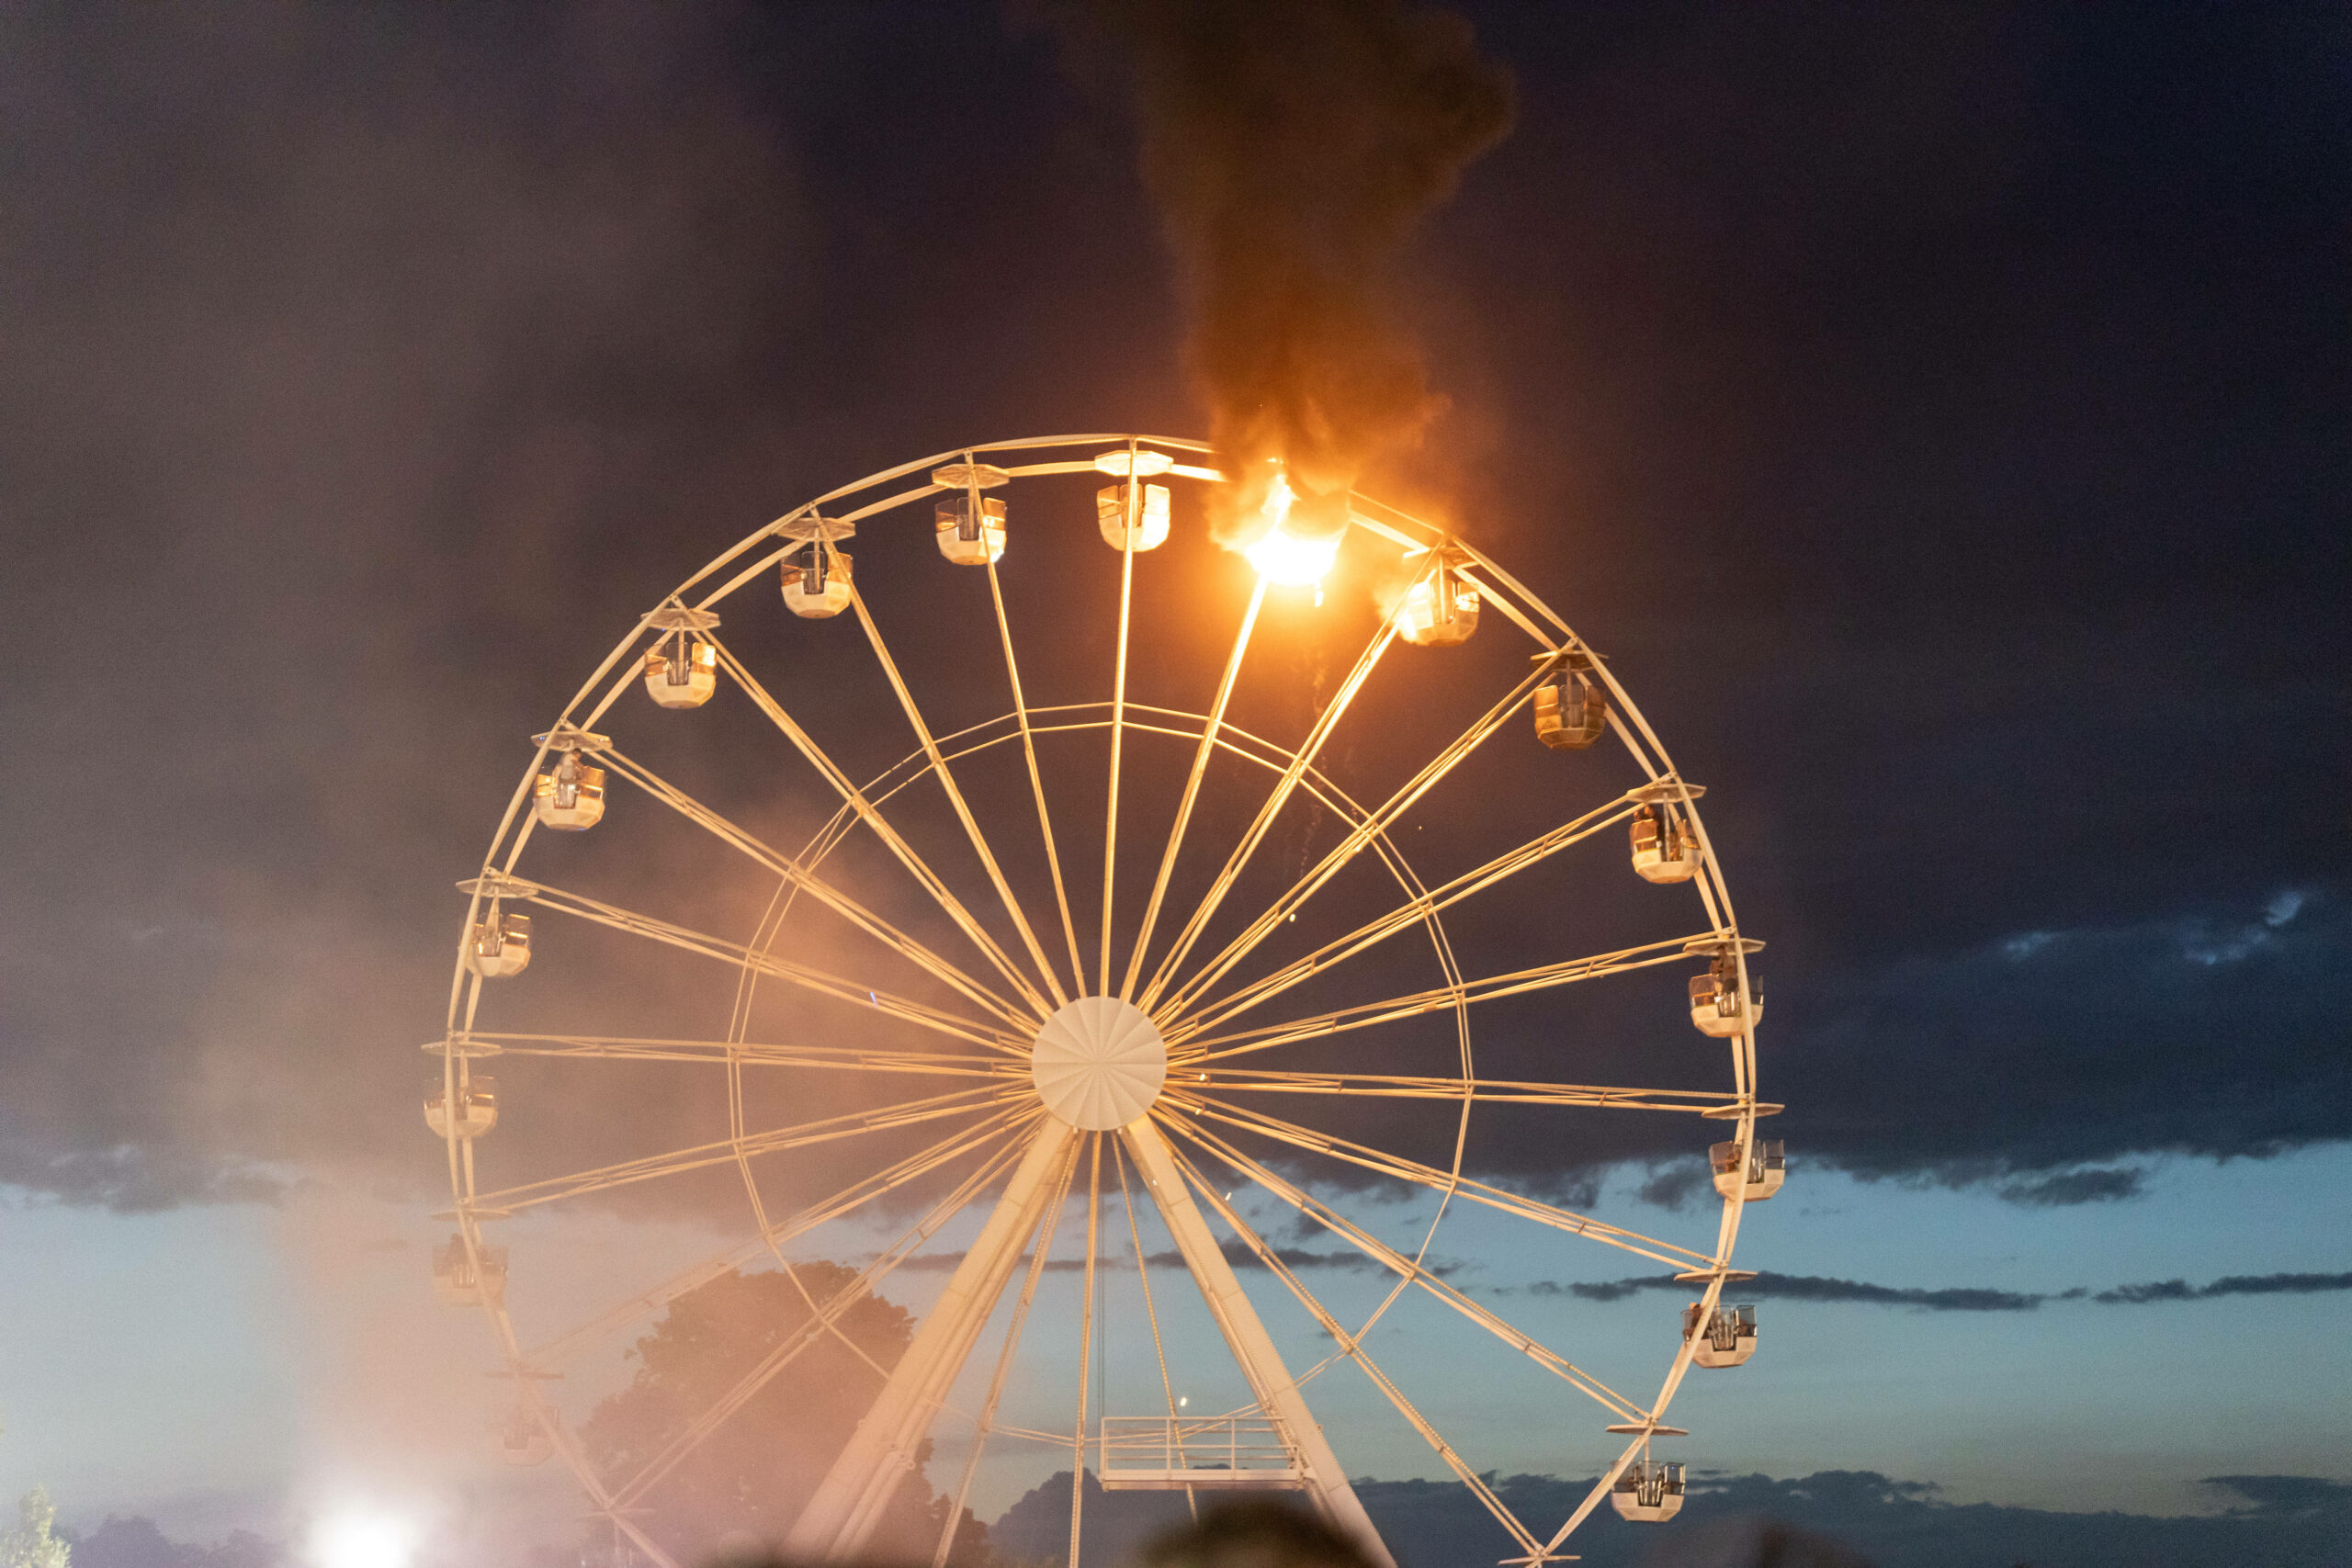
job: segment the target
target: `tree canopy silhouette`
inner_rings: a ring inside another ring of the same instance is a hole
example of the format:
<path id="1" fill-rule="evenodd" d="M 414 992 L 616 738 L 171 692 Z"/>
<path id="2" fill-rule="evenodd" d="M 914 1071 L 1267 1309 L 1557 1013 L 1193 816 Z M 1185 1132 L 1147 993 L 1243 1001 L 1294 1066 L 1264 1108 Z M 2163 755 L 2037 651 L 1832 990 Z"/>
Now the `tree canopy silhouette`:
<path id="1" fill-rule="evenodd" d="M 673 1555 L 688 1562 L 778 1541 L 808 1501 L 912 1337 L 913 1318 L 905 1311 L 868 1292 L 750 1394 L 649 1492 L 646 1528 Z M 810 1323 L 813 1308 L 851 1284 L 854 1269 L 822 1261 L 795 1265 L 799 1282 L 781 1271 L 725 1273 L 679 1298 L 628 1354 L 639 1363 L 632 1383 L 598 1404 L 580 1431 L 588 1456 L 612 1484 L 624 1484 L 721 1404 Z M 876 1534 L 871 1554 L 881 1561 L 929 1561 L 949 1501 L 933 1494 L 923 1470 L 931 1450 L 927 1439 Z M 989 1560 L 985 1529 L 966 1510 L 958 1528 L 949 1568 L 984 1568 Z"/>

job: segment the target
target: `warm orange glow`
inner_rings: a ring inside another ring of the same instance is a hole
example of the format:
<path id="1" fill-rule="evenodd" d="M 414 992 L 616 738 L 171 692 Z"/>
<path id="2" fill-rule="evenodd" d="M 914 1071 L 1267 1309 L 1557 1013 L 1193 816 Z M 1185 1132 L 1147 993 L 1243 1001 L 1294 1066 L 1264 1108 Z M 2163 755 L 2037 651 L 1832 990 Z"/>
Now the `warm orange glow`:
<path id="1" fill-rule="evenodd" d="M 1285 586 L 1304 586 L 1317 583 L 1331 569 L 1340 539 L 1338 535 L 1320 538 L 1299 536 L 1286 526 L 1295 497 L 1284 476 L 1277 474 L 1272 481 L 1262 511 L 1270 525 L 1266 532 L 1243 552 L 1253 567 L 1271 582 Z"/>

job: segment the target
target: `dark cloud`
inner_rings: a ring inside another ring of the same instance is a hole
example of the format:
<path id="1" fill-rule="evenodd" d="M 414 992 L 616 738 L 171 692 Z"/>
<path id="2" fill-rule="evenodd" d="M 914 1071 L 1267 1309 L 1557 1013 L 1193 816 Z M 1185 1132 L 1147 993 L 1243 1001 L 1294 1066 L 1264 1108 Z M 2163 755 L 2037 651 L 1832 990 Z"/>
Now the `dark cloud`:
<path id="1" fill-rule="evenodd" d="M 294 1183 L 285 1173 L 228 1155 L 200 1155 L 179 1149 L 121 1145 L 107 1149 L 62 1148 L 20 1134 L 0 1142 L 0 1183 L 51 1195 L 68 1202 L 100 1206 L 123 1213 L 147 1213 L 189 1203 L 269 1203 L 282 1199 Z"/>
<path id="2" fill-rule="evenodd" d="M 1692 1159 L 1669 1163 L 1652 1172 L 1635 1190 L 1635 1195 L 1643 1201 L 1670 1210 L 1682 1210 L 1702 1196 L 1712 1193 L 1711 1172 L 1704 1161 Z"/>
<path id="3" fill-rule="evenodd" d="M 1840 1109 L 1818 1134 L 1799 1144 L 1863 1176 L 1928 1175 L 1951 1182 L 1988 1181 L 2002 1199 L 2035 1207 L 2119 1201 L 2140 1195 L 2143 1172 L 2107 1162 L 2135 1155 L 2263 1156 L 2331 1137 L 2341 1082 L 2317 1071 L 2338 1031 L 2317 999 L 2352 956 L 2352 913 L 2340 898 L 2268 897 L 2233 912 L 2153 920 L 2121 928 L 2026 931 L 1965 954 L 1894 962 L 1872 976 L 1826 983 L 1801 1004 L 1810 1015 L 1804 1049 L 1791 1059 L 1782 1089 L 1798 1107 L 1837 1095 Z M 1919 1074 L 1965 1077 L 1970 1091 L 1948 1098 L 1939 1115 L 1907 1119 L 1882 1083 L 1829 1084 L 1893 1051 Z"/>
<path id="4" fill-rule="evenodd" d="M 0 954 L 0 1182 L 123 1209 L 266 1199 L 307 1168 L 425 1188 L 436 1179 L 417 1108 L 461 908 L 450 884 L 477 863 L 529 743 L 613 637 L 698 560 L 802 493 L 984 425 L 1087 425 L 1102 409 L 1041 364 L 997 380 L 992 408 L 935 377 L 928 412 L 898 371 L 951 335 L 982 358 L 1107 289 L 1120 303 L 1080 314 L 1149 322 L 1157 280 L 1098 263 L 1152 244 L 1138 199 L 1129 239 L 1091 203 L 939 249 L 905 242 L 933 228 L 976 237 L 999 156 L 1068 183 L 1084 150 L 1033 143 L 1043 124 L 1001 98 L 1012 73 L 1056 82 L 1043 49 L 1014 46 L 988 78 L 884 68 L 916 37 L 959 55 L 1008 47 L 996 15 L 591 10 L 288 14 L 234 5 L 200 15 L 33 6 L 0 17 L 9 202 L 0 216 L 0 514 L 11 552 L 0 608 L 56 632 L 14 647 L 1 691 L 5 948 Z M 681 1076 L 560 1090 L 515 1065 L 503 1150 L 553 1159 L 705 1136 L 708 1095 Z M 666 1031 L 699 1015 L 708 973 L 604 953 L 574 975 L 582 1021 Z M 1052 294 L 975 313 L 923 279 L 945 251 L 958 263 L 1056 255 L 1025 275 Z M 873 139 L 916 113 L 985 116 L 992 141 L 966 162 Z M 607 893 L 653 903 L 695 854 L 669 844 L 614 868 Z M 721 801 L 763 830 L 791 826 L 791 788 Z M 1173 396 L 1120 415 L 1156 428 L 1186 423 Z M 698 911 L 720 929 L 749 929 L 758 904 Z M 818 309 L 815 278 L 866 280 Z"/>
<path id="5" fill-rule="evenodd" d="M 2093 1168 L 2008 1182 L 1996 1189 L 1998 1197 L 2021 1206 L 2057 1207 L 2120 1201 L 2141 1195 L 2145 1173 L 2133 1169 Z"/>
<path id="6" fill-rule="evenodd" d="M 2223 1277 L 2199 1287 L 2179 1280 L 2124 1285 L 2098 1292 L 2092 1299 L 2102 1303 L 2133 1304 L 2210 1299 L 2230 1296 L 2310 1293 L 2352 1291 L 2352 1273 L 2277 1273 L 2266 1275 Z"/>
<path id="7" fill-rule="evenodd" d="M 1765 1272 L 1726 1289 L 1738 1298 L 1778 1299 L 1819 1302 L 1848 1302 L 1905 1306 L 1938 1312 L 2008 1312 L 2031 1310 L 2051 1297 L 1981 1288 L 1920 1289 L 1895 1288 L 1839 1279 Z M 1692 1287 L 1668 1274 L 1589 1282 L 1540 1281 L 1516 1288 L 1534 1296 L 1570 1296 L 1595 1302 L 1614 1302 L 1642 1292 L 1690 1292 Z"/>
<path id="8" fill-rule="evenodd" d="M 2352 1290 L 2352 1274 L 2282 1274 L 2222 1278 L 2199 1288 L 2180 1280 L 2126 1285 L 2093 1293 L 2084 1287 L 2055 1293 L 2020 1292 L 1981 1287 L 1930 1289 L 1892 1287 L 1836 1278 L 1788 1275 L 1766 1271 L 1726 1289 L 1734 1297 L 1816 1302 L 1844 1302 L 1908 1307 L 1939 1312 L 2015 1312 L 2034 1310 L 2047 1302 L 2087 1299 L 2109 1304 L 2138 1304 L 2241 1295 L 2323 1292 Z M 1544 1280 L 1495 1290 L 1495 1293 L 1524 1292 L 1535 1296 L 1569 1296 L 1606 1303 L 1644 1292 L 1690 1292 L 1690 1287 L 1669 1273 L 1599 1281 L 1562 1282 Z"/>
<path id="9" fill-rule="evenodd" d="M 430 995 L 450 938 L 447 868 L 479 854 L 484 818 L 554 672 L 512 667 L 497 648 L 568 649 L 588 554 L 614 570 L 640 546 L 622 519 L 668 531 L 772 463 L 729 435 L 702 443 L 683 398 L 741 386 L 793 255 L 794 179 L 725 85 L 702 76 L 721 25 L 645 14 L 285 15 L 232 6 L 204 15 L 26 7 L 1 23 L 12 196 L 0 232 L 13 264 L 0 309 L 0 498 L 15 562 L 0 589 L 9 616 L 48 621 L 70 600 L 75 657 L 23 652 L 8 681 L 5 916 L 14 931 L 0 972 L 0 1179 L 121 1208 L 266 1197 L 290 1160 L 383 1167 L 412 1156 Z M 702 446 L 711 482 L 643 460 L 649 446 Z"/>
<path id="10" fill-rule="evenodd" d="M 312 1168 L 431 1186 L 415 1097 L 447 978 L 455 877 L 471 867 L 534 734 L 621 627 L 707 552 L 830 484 L 927 450 L 1022 429 L 1193 427 L 1174 377 L 1182 332 L 1124 124 L 1069 93 L 1050 44 L 978 7 L 697 10 L 7 12 L 0 302 L 0 606 L 20 628 L 0 691 L 0 1181 L 119 1208 L 260 1198 Z M 2332 68 L 2348 44 L 2341 14 L 2041 17 L 1964 6 L 1851 19 L 1811 11 L 1473 7 L 1479 50 L 1518 75 L 1520 118 L 1398 267 L 1400 323 L 1451 395 L 1411 477 L 1611 656 L 1706 801 L 1771 998 L 1760 1067 L 1794 1170 L 1975 1185 L 2026 1203 L 2126 1198 L 2146 1156 L 2257 1157 L 2341 1137 L 2352 1116 L 2337 1000 L 2352 968 L 2352 843 L 2339 831 L 2352 694 L 2352 449 L 2340 440 L 2352 156 Z M 1549 1077 L 1567 1036 L 1599 1083 L 1696 1069 L 1667 975 L 1480 1019 L 1481 1066 Z M 1690 1185 L 1690 1126 L 1479 1112 L 1467 1144 L 1473 1169 L 1580 1198 L 1628 1163 L 1664 1202 Z M 709 1127 L 708 1087 L 650 1074 L 578 1092 L 521 1065 L 494 1158 L 559 1156 Z M 1491 970 L 1656 919 L 1611 844 L 1571 886 L 1460 915 L 1462 950 Z M 726 1015 L 708 972 L 629 966 L 552 936 L 541 964 L 582 1022 Z M 906 742 L 849 674 L 855 640 L 777 626 L 771 589 L 735 625 L 882 767 Z M 677 767 L 766 830 L 808 828 L 807 780 L 753 744 L 678 739 Z M 1473 808 L 1430 814 L 1431 863 L 1597 783 L 1538 755 L 1476 774 Z M 1345 606 L 1270 640 L 1257 724 L 1295 735 L 1329 683 Z M 1425 677 L 1372 696 L 1332 762 L 1377 781 L 1458 682 Z M 943 676 L 959 666 L 947 594 L 875 536 L 876 602 Z M 698 852 L 608 839 L 607 891 L 654 899 L 724 881 Z M 1195 615 L 1152 642 L 1153 678 L 1214 671 L 1224 634 Z M 1071 619 L 1048 682 L 1095 693 L 1101 629 Z M 1451 1145 L 1391 1105 L 1364 1112 L 1369 1140 Z M 733 883 L 712 923 L 748 930 L 764 894 Z M 1485 630 L 1451 669 L 1508 652 Z"/>
<path id="11" fill-rule="evenodd" d="M 2233 1512 L 2279 1517 L 2335 1513 L 2340 1514 L 2352 1507 L 2352 1483 L 2307 1476 L 2267 1474 L 2263 1475 L 2228 1475 L 2205 1478 L 2200 1483 L 2236 1493 L 2251 1506 Z"/>

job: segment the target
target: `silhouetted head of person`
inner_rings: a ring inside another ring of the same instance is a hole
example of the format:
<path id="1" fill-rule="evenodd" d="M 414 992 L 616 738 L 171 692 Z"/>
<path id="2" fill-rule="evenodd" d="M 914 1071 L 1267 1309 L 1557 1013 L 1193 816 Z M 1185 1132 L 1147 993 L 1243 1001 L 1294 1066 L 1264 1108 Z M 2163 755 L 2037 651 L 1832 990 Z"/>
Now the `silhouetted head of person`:
<path id="1" fill-rule="evenodd" d="M 1141 1568 L 1372 1568 L 1371 1562 L 1355 1543 L 1311 1514 L 1275 1499 L 1253 1499 L 1223 1504 L 1204 1511 L 1195 1524 L 1157 1539 L 1140 1555 Z"/>

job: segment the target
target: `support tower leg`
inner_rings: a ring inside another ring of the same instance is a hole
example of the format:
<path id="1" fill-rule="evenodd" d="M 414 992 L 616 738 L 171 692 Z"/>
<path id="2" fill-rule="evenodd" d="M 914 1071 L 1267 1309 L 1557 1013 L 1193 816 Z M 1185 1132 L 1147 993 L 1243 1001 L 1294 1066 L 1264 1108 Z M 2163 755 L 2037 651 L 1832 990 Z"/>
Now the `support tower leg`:
<path id="1" fill-rule="evenodd" d="M 911 1469 L 922 1438 L 989 1317 L 1051 1194 L 1076 1131 L 1050 1114 L 1042 1119 L 1036 1134 L 981 1233 L 954 1273 L 939 1302 L 923 1320 L 887 1383 L 784 1542 L 784 1555 L 791 1561 L 838 1562 L 861 1557 L 887 1506 Z"/>
<path id="2" fill-rule="evenodd" d="M 1329 1524 L 1351 1538 L 1378 1568 L 1395 1568 L 1394 1561 L 1345 1477 L 1345 1473 L 1191 1196 L 1161 1131 L 1146 1116 L 1121 1129 L 1120 1137 L 1135 1162 L 1211 1312 L 1261 1408 L 1278 1424 L 1310 1474 L 1309 1496 Z"/>

